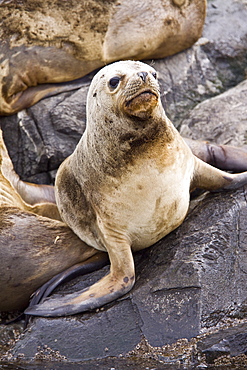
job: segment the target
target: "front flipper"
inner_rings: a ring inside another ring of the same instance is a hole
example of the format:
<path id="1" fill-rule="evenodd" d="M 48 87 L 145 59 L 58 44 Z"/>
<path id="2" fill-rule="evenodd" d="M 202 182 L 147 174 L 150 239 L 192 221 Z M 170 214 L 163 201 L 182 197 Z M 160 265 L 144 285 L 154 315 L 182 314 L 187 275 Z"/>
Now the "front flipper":
<path id="1" fill-rule="evenodd" d="M 109 259 L 107 253 L 103 252 L 99 252 L 87 260 L 77 264 L 56 275 L 43 285 L 33 294 L 29 304 L 28 309 L 35 305 L 42 303 L 46 297 L 48 297 L 55 289 L 57 287 L 63 283 L 67 282 L 75 278 L 75 277 L 84 275 L 100 269 L 109 263 Z"/>
<path id="2" fill-rule="evenodd" d="M 94 309 L 102 306 L 114 300 L 128 292 L 133 286 L 135 278 L 133 257 L 130 246 L 126 243 L 111 248 L 108 244 L 108 249 L 111 266 L 110 273 L 88 288 L 78 292 L 70 294 L 58 299 L 46 299 L 43 303 L 30 307 L 25 310 L 25 314 L 30 315 L 50 317 L 63 316 L 70 315 Z"/>
<path id="3" fill-rule="evenodd" d="M 5 205 L 18 207 L 23 210 L 31 212 L 42 216 L 47 217 L 61 221 L 61 217 L 56 205 L 54 187 L 47 185 L 37 185 L 22 181 L 19 176 L 15 171 L 3 139 L 2 132 L 0 128 L 0 201 L 1 205 Z"/>
<path id="4" fill-rule="evenodd" d="M 24 202 L 30 205 L 34 205 L 40 203 L 51 203 L 56 204 L 54 186 L 46 185 L 40 185 L 34 184 L 27 182 L 21 180 L 19 176 L 15 171 L 11 160 L 9 156 L 7 148 L 4 142 L 2 130 L 0 128 L 0 172 L 6 179 L 20 196 Z"/>
<path id="5" fill-rule="evenodd" d="M 0 95 L 0 115 L 10 115 L 31 106 L 43 98 L 55 95 L 61 92 L 70 91 L 80 88 L 83 83 L 82 77 L 103 65 L 102 61 L 94 60 L 93 61 L 79 60 L 60 48 L 36 46 L 27 47 L 23 45 L 18 47 L 10 48 L 7 43 L 1 46 L 3 58 L 0 57 L 0 83 L 2 88 Z"/>
<path id="6" fill-rule="evenodd" d="M 42 99 L 46 98 L 65 92 L 76 90 L 82 87 L 85 82 L 83 78 L 82 78 L 71 81 L 62 83 L 47 84 L 43 84 L 36 86 L 32 86 L 23 91 L 21 91 L 15 94 L 12 99 L 9 99 L 8 106 L 9 112 L 1 112 L 0 110 L 0 115 L 11 115 L 16 113 L 24 109 L 28 108 L 32 106 Z"/>
<path id="7" fill-rule="evenodd" d="M 192 151 L 194 155 L 202 160 L 207 163 L 222 170 L 229 171 L 238 172 L 247 171 L 247 149 L 243 148 L 240 148 L 228 145 L 219 145 L 207 142 L 208 141 L 201 141 L 193 140 L 185 138 L 185 141 Z"/>

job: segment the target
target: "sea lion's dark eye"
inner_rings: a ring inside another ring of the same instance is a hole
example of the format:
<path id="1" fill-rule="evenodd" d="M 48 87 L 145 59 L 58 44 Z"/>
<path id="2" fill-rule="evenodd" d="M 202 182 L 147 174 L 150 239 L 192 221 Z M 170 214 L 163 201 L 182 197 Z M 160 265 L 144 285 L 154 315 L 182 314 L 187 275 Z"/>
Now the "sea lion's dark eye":
<path id="1" fill-rule="evenodd" d="M 110 88 L 114 89 L 118 86 L 120 81 L 120 77 L 116 76 L 114 77 L 109 80 L 109 84 Z"/>
<path id="2" fill-rule="evenodd" d="M 155 79 L 157 79 L 157 74 L 154 70 L 154 72 L 152 72 L 152 74 Z"/>

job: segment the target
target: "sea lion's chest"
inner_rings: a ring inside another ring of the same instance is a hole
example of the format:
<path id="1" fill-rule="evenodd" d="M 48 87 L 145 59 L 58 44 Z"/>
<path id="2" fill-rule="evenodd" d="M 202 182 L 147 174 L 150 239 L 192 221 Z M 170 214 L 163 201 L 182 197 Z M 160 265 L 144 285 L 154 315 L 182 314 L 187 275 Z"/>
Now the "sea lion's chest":
<path id="1" fill-rule="evenodd" d="M 128 171 L 118 179 L 113 179 L 102 189 L 101 198 L 105 200 L 99 203 L 98 212 L 98 217 L 105 223 L 118 232 L 128 237 L 130 241 L 133 250 L 137 250 L 145 248 L 153 244 L 181 224 L 187 214 L 189 203 L 189 195 L 191 179 L 193 175 L 193 157 L 190 152 L 186 151 L 176 152 L 171 161 L 162 160 L 162 156 L 148 158 L 137 161 L 135 165 L 130 167 Z"/>

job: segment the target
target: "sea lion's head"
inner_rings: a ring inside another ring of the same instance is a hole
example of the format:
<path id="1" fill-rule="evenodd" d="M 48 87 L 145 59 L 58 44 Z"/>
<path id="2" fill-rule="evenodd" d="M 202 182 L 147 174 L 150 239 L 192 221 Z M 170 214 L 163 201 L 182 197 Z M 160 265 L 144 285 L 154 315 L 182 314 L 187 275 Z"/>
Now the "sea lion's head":
<path id="1" fill-rule="evenodd" d="M 100 109 L 104 115 L 105 111 L 109 117 L 109 112 L 114 112 L 116 116 L 126 115 L 135 119 L 145 120 L 151 118 L 154 111 L 160 102 L 160 98 L 159 87 L 157 79 L 157 73 L 154 68 L 144 63 L 133 61 L 120 61 L 107 66 L 100 70 L 95 76 L 91 84 L 88 95 L 88 116 L 93 112 L 98 112 Z"/>

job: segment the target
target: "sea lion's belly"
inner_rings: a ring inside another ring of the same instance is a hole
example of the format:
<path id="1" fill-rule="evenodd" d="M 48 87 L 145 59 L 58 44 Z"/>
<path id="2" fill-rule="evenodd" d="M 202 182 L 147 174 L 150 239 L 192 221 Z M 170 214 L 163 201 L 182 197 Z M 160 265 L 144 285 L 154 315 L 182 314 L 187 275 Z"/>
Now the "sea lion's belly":
<path id="1" fill-rule="evenodd" d="M 158 168 L 146 166 L 140 166 L 130 173 L 115 186 L 112 186 L 110 191 L 106 191 L 103 196 L 105 200 L 100 209 L 100 218 L 109 225 L 114 230 L 128 238 L 134 251 L 146 248 L 154 243 L 169 233 L 181 224 L 187 213 L 189 205 L 189 195 L 191 176 L 191 172 L 181 166 L 174 165 L 164 169 L 161 173 Z"/>

